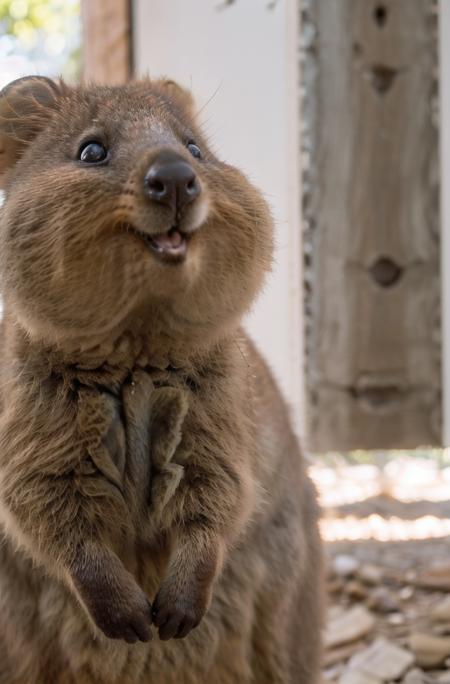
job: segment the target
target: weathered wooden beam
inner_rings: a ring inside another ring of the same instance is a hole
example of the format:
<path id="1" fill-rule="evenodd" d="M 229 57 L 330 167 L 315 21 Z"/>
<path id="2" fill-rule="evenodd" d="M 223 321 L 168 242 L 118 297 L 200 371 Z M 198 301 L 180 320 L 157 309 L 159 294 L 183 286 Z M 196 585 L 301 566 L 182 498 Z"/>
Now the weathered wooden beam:
<path id="1" fill-rule="evenodd" d="M 82 0 L 81 4 L 82 22 L 82 35 L 83 80 L 110 85 L 125 83 L 130 77 L 132 64 L 130 0 Z"/>
<path id="2" fill-rule="evenodd" d="M 367 448 L 407 448 L 426 444 L 441 445 L 441 391 L 438 160 L 437 133 L 433 113 L 437 92 L 437 25 L 434 2 L 421 0 L 303 0 L 305 119 L 304 143 L 305 175 L 304 195 L 306 280 L 308 419 L 310 448 L 317 450 Z"/>
<path id="3" fill-rule="evenodd" d="M 445 447 L 450 447 L 450 5 L 447 0 L 439 0 L 439 30 L 440 38 L 439 69 L 440 95 L 439 99 L 440 111 L 440 147 L 441 169 L 441 220 L 442 282 L 442 328 L 443 350 L 442 366 L 443 390 L 443 443 Z"/>

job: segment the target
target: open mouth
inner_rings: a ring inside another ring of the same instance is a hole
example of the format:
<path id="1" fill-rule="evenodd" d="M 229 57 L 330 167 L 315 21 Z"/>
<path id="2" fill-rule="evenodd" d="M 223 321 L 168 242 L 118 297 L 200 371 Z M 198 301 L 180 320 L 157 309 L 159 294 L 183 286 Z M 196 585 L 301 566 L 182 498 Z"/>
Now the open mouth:
<path id="1" fill-rule="evenodd" d="M 152 252 L 162 260 L 171 263 L 176 263 L 185 259 L 187 251 L 189 236 L 181 231 L 177 226 L 173 226 L 166 232 L 152 235 L 140 231 L 133 227 L 131 229 L 134 234 L 141 239 Z"/>

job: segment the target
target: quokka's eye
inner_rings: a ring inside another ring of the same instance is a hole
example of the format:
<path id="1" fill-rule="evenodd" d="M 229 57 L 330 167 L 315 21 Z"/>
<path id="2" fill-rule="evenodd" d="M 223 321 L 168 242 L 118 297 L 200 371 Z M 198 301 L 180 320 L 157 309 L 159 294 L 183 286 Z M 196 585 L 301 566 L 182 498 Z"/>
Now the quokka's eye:
<path id="1" fill-rule="evenodd" d="M 101 162 L 106 160 L 108 154 L 107 150 L 103 144 L 96 141 L 90 141 L 83 144 L 80 148 L 78 154 L 78 159 L 83 162 L 92 164 Z"/>
<path id="2" fill-rule="evenodd" d="M 193 141 L 192 140 L 187 143 L 187 148 L 194 157 L 198 159 L 202 159 L 202 154 L 200 149 L 197 144 Z"/>

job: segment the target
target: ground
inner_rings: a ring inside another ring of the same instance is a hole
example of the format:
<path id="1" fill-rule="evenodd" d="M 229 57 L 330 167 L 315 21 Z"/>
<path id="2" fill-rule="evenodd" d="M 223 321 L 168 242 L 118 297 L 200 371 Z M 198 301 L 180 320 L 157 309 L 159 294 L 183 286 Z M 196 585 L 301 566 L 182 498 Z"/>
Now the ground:
<path id="1" fill-rule="evenodd" d="M 435 460 L 401 456 L 381 465 L 362 465 L 314 466 L 311 470 L 320 492 L 323 509 L 322 532 L 325 539 L 328 564 L 329 609 L 325 636 L 326 650 L 324 660 L 323 681 L 339 684 L 381 684 L 387 682 L 401 682 L 408 684 L 450 683 L 450 494 L 450 470 Z"/>

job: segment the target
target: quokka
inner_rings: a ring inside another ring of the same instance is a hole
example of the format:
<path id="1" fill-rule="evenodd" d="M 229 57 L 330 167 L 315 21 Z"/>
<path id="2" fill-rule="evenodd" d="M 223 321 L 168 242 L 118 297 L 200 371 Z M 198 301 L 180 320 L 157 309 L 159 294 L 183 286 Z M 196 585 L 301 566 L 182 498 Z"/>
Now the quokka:
<path id="1" fill-rule="evenodd" d="M 73 87 L 34 75 L 14 82 L 0 93 L 0 173 L 6 197 L 0 218 L 0 272 L 3 300 L 0 439 L 0 518 L 4 533 L 0 556 L 0 684 L 316 684 L 319 674 L 322 582 L 316 499 L 282 399 L 269 370 L 239 325 L 260 290 L 272 259 L 272 222 L 265 200 L 239 171 L 217 159 L 197 126 L 192 95 L 171 81 L 146 79 L 121 87 Z"/>

